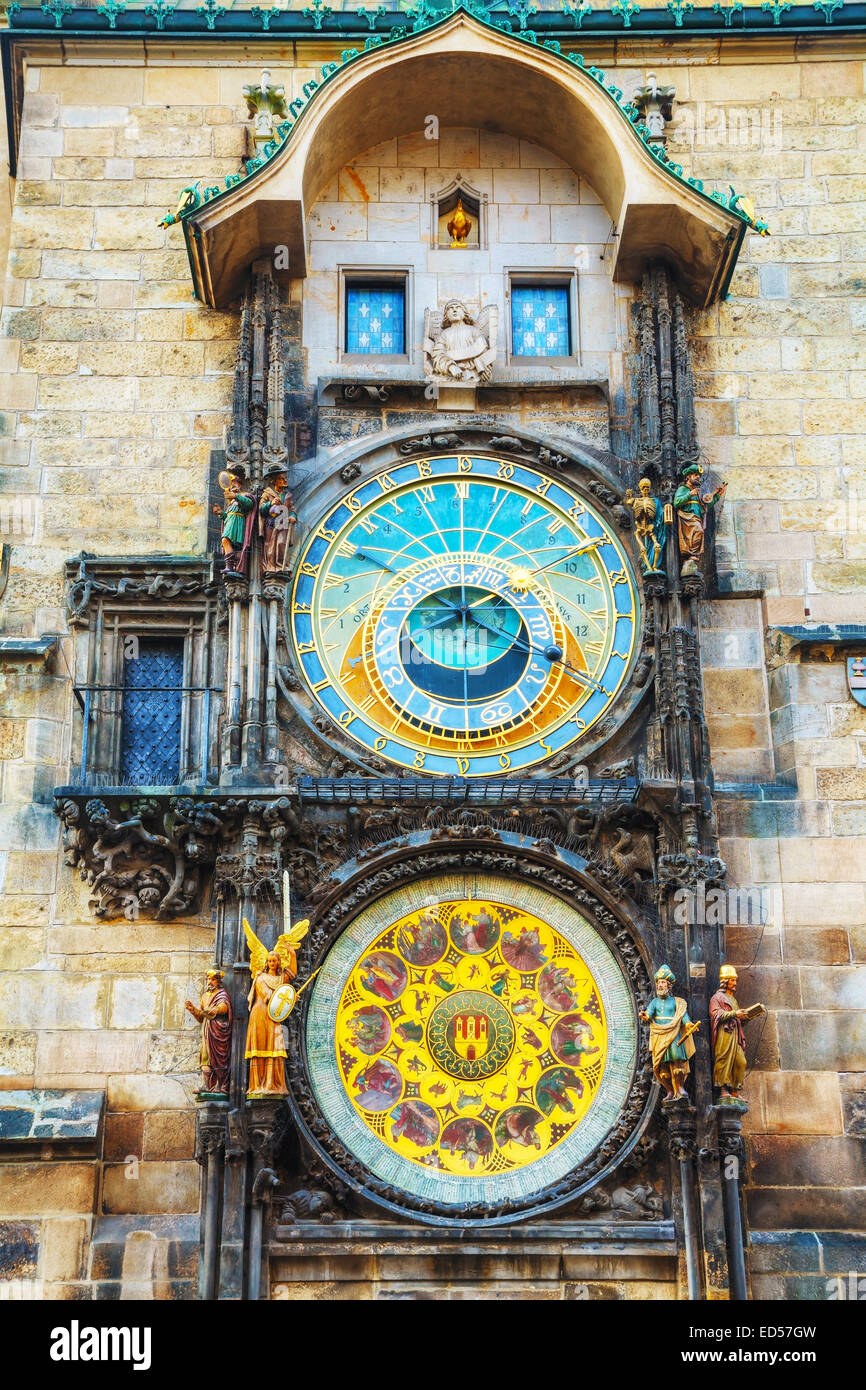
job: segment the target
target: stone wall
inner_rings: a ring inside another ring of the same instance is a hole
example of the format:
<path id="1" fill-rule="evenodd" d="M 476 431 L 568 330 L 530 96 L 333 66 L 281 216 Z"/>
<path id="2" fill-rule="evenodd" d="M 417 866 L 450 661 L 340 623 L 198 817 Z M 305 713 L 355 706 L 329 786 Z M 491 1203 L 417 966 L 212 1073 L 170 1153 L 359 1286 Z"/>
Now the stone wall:
<path id="1" fill-rule="evenodd" d="M 846 692 L 843 662 L 766 659 L 765 629 L 804 621 L 863 622 L 866 463 L 862 432 L 866 187 L 863 63 L 833 37 L 834 50 L 762 42 L 759 63 L 740 50 L 697 45 L 658 53 L 584 44 L 628 93 L 645 76 L 644 58 L 679 96 L 668 151 L 701 179 L 749 193 L 774 235 L 747 238 L 727 301 L 690 319 L 697 374 L 699 432 L 707 463 L 730 482 L 718 529 L 722 587 L 732 596 L 705 605 L 707 714 L 719 782 L 787 782 L 794 796 L 721 795 L 722 848 L 735 884 L 779 886 L 774 914 L 765 926 L 729 925 L 729 955 L 742 969 L 741 1003 L 764 998 L 770 1017 L 749 1027 L 750 1224 L 757 1233 L 753 1291 L 825 1297 L 825 1282 L 850 1270 L 864 1207 L 864 865 L 866 845 L 866 714 Z M 47 45 L 30 58 L 2 324 L 2 502 L 14 501 L 11 573 L 0 616 L 4 634 L 64 633 L 63 561 L 82 548 L 98 553 L 201 552 L 205 543 L 208 458 L 223 443 L 238 317 L 193 303 L 180 231 L 156 226 L 184 183 L 235 173 L 248 146 L 242 83 L 259 80 L 259 68 L 223 49 L 179 67 L 155 48 L 144 62 L 63 65 Z M 213 945 L 210 918 L 181 925 L 93 921 L 84 886 L 62 864 L 50 790 L 65 779 L 75 715 L 66 669 L 73 664 L 67 639 L 52 669 L 16 664 L 0 672 L 3 854 L 0 1086 L 98 1087 L 108 1092 L 103 1154 L 97 1159 L 0 1164 L 4 1240 L 55 1294 L 81 1296 L 103 1280 L 115 1289 L 144 1269 L 162 1292 L 188 1295 L 200 1179 L 192 1156 L 196 1031 L 182 1007 Z M 414 238 L 428 177 L 444 182 L 458 167 L 504 211 L 482 280 L 530 254 L 503 242 L 503 225 L 549 213 L 541 187 L 570 181 L 557 162 L 547 169 L 505 140 L 447 130 L 429 170 L 422 138 L 360 157 L 312 211 L 313 276 L 292 304 L 300 374 L 309 353 L 308 396 L 318 374 L 334 369 L 334 271 L 338 256 L 417 265 L 420 280 L 438 256 Z M 598 286 L 591 293 L 608 305 L 603 326 L 614 415 L 626 406 L 612 297 Z M 387 411 L 350 419 L 334 410 L 322 426 L 324 444 L 392 421 Z M 271 58 L 274 75 L 296 94 L 314 71 Z M 526 419 L 526 399 L 503 392 L 495 408 Z M 591 196 L 578 187 L 576 211 L 600 220 Z M 542 407 L 562 430 L 566 404 L 546 398 Z M 596 425 L 609 409 L 595 398 L 579 407 Z M 338 247 L 330 232 L 360 227 Z M 775 1230 L 831 1232 L 792 1239 Z"/>
<path id="2" fill-rule="evenodd" d="M 435 140 L 420 134 L 400 137 L 362 153 L 319 197 L 309 214 L 310 272 L 303 284 L 304 332 L 310 378 L 339 370 L 339 271 L 348 269 L 403 268 L 411 270 L 411 320 L 407 325 L 407 350 L 414 366 L 421 367 L 425 307 L 437 308 L 453 297 L 500 308 L 500 363 L 510 351 L 506 305 L 509 270 L 573 271 L 579 267 L 577 321 L 573 328 L 573 347 L 587 376 L 608 380 L 613 374 L 610 357 L 624 346 L 624 334 L 616 332 L 614 287 L 605 271 L 604 248 L 609 239 L 610 220 L 592 189 L 553 154 L 525 140 L 472 128 L 450 128 L 442 125 Z M 454 249 L 437 245 L 431 214 L 434 197 L 459 177 L 489 199 L 481 209 L 483 246 Z"/>
<path id="3" fill-rule="evenodd" d="M 863 936 L 866 837 L 866 714 L 847 690 L 844 659 L 795 651 L 780 659 L 772 630 L 787 623 L 863 623 L 866 580 L 866 475 L 860 403 L 866 384 L 862 336 L 866 258 L 866 168 L 864 64 L 837 51 L 831 58 L 677 69 L 666 74 L 681 97 L 669 150 L 693 174 L 749 193 L 773 232 L 769 238 L 748 237 L 727 300 L 693 320 L 701 440 L 709 462 L 729 483 L 719 534 L 721 578 L 733 599 L 707 605 L 707 624 L 719 638 L 704 680 L 714 764 L 720 780 L 788 782 L 792 800 L 720 799 L 721 848 L 735 886 L 764 885 L 768 920 L 763 928 L 735 921 L 728 931 L 729 957 L 741 970 L 740 1002 L 766 1001 L 770 1015 L 748 1026 L 749 1161 L 748 1220 L 758 1239 L 752 1264 L 754 1297 L 846 1297 L 841 1281 L 864 1264 L 863 1242 L 845 1234 L 863 1228 L 866 1169 L 864 1078 L 866 1064 L 866 960 Z M 773 1236 L 784 1227 L 826 1233 L 797 1242 Z M 734 599 L 737 590 L 761 592 L 761 600 Z"/>

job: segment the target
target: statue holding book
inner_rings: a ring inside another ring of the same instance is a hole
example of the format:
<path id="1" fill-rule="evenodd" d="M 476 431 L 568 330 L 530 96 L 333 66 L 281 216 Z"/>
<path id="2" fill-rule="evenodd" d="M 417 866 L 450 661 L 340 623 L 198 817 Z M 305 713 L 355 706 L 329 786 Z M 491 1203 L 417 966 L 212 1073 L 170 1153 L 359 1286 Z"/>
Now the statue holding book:
<path id="1" fill-rule="evenodd" d="M 720 969 L 720 988 L 712 997 L 709 1006 L 713 1060 L 713 1085 L 720 1088 L 722 1101 L 738 1100 L 745 1077 L 746 1061 L 743 1022 L 767 1011 L 763 1003 L 757 1003 L 745 1009 L 741 1009 L 735 997 L 738 975 L 733 965 L 722 965 Z"/>

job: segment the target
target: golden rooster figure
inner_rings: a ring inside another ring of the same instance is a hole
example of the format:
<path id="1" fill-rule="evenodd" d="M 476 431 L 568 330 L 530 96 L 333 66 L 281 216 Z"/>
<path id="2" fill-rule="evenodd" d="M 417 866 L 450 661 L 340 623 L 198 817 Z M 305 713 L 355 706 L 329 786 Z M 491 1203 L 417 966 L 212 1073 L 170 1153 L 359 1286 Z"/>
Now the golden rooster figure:
<path id="1" fill-rule="evenodd" d="M 457 205 L 453 216 L 447 224 L 447 230 L 452 237 L 451 248 L 465 247 L 473 225 L 472 221 L 467 217 L 462 204 L 462 199 L 458 198 Z"/>
<path id="2" fill-rule="evenodd" d="M 282 1024 L 272 1018 L 269 1005 L 276 990 L 292 981 L 297 973 L 297 948 L 310 927 L 307 918 L 289 928 L 288 895 L 284 888 L 284 923 L 288 929 L 283 932 L 270 952 L 256 936 L 245 918 L 243 924 L 250 955 L 252 982 L 248 997 L 250 1012 L 244 1056 L 250 1063 L 248 1096 L 257 1097 L 288 1094 L 285 1079 L 286 1037 Z"/>

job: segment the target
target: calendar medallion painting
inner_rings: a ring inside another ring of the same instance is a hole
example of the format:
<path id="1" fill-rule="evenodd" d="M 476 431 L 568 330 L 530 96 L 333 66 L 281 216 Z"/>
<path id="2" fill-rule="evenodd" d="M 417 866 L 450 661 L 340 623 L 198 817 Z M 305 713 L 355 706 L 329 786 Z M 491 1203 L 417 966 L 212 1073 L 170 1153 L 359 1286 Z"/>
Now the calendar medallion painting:
<path id="1" fill-rule="evenodd" d="M 635 1025 L 630 993 L 618 964 L 590 922 L 542 888 L 518 886 L 494 875 L 445 875 L 399 890 L 363 910 L 331 950 L 313 990 L 307 1025 L 307 1051 L 314 1089 L 323 1112 L 345 1144 L 377 1174 L 414 1193 L 448 1201 L 489 1199 L 501 1190 L 523 1196 L 566 1173 L 602 1141 L 629 1087 L 634 1061 Z"/>

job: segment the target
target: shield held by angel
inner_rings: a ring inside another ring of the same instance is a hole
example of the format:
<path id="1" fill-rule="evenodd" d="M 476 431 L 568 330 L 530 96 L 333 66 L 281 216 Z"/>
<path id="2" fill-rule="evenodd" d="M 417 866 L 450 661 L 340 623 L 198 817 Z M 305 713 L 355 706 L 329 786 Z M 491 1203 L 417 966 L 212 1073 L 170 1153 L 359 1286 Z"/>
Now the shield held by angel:
<path id="1" fill-rule="evenodd" d="M 274 1019 L 269 1008 L 273 995 L 281 986 L 289 984 L 297 975 L 297 948 L 309 929 L 309 921 L 305 919 L 281 934 L 273 948 L 269 951 L 254 933 L 245 918 L 243 924 L 250 955 L 251 986 L 248 997 L 250 1013 L 246 1039 L 245 1057 L 249 1062 L 248 1097 L 258 1097 L 288 1094 L 285 1079 L 286 1037 L 282 1024 Z"/>
<path id="2" fill-rule="evenodd" d="M 463 301 L 455 299 L 447 302 L 441 310 L 425 309 L 424 340 L 425 370 L 428 377 L 450 382 L 485 383 L 491 379 L 497 348 L 498 309 L 494 306 L 485 306 L 474 316 Z"/>

